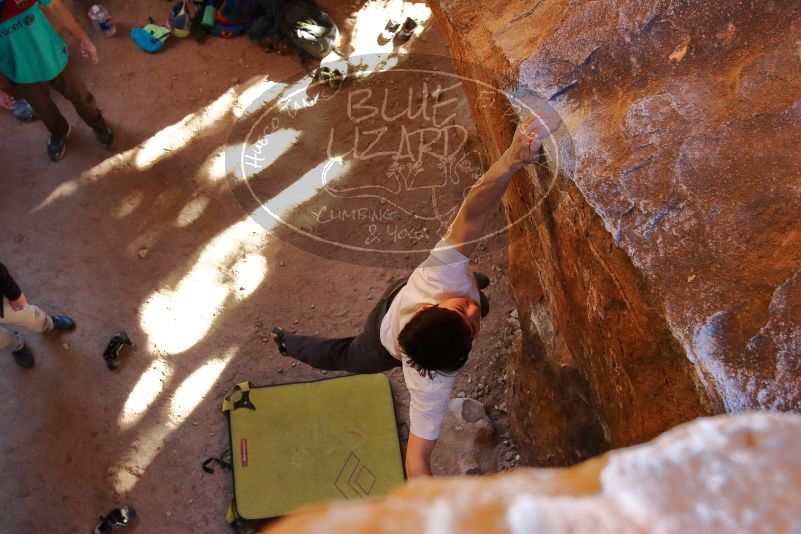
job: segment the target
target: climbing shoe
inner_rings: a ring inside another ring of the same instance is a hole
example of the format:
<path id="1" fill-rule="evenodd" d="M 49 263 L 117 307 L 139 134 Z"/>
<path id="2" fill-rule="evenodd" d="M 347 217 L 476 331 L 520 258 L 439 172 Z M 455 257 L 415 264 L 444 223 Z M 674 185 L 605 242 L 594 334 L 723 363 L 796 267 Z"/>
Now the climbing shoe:
<path id="1" fill-rule="evenodd" d="M 490 285 L 490 280 L 488 276 L 482 273 L 474 271 L 472 273 L 476 281 L 479 290 L 482 290 L 486 288 Z"/>
<path id="2" fill-rule="evenodd" d="M 63 315 L 56 315 L 51 317 L 53 324 L 54 330 L 61 332 L 71 331 L 76 328 L 76 324 L 73 319 L 67 316 Z"/>
<path id="3" fill-rule="evenodd" d="M 278 327 L 274 327 L 271 331 L 271 336 L 273 340 L 276 344 L 280 354 L 288 357 L 288 352 L 285 345 L 286 339 L 286 332 L 282 329 Z"/>
<path id="4" fill-rule="evenodd" d="M 92 532 L 92 534 L 111 534 L 113 530 L 119 529 L 128 526 L 133 518 L 137 515 L 133 507 L 123 506 L 122 507 L 113 509 L 111 512 L 104 517 L 100 517 L 99 521 Z"/>
<path id="5" fill-rule="evenodd" d="M 27 368 L 32 368 L 34 365 L 34 357 L 31 351 L 24 344 L 23 347 L 16 351 L 12 352 L 13 357 L 16 363 L 22 367 Z"/>
<path id="6" fill-rule="evenodd" d="M 105 361 L 109 370 L 115 370 L 119 365 L 121 352 L 124 346 L 133 346 L 133 344 L 126 332 L 122 330 L 117 332 L 113 335 L 108 343 L 103 355 Z"/>

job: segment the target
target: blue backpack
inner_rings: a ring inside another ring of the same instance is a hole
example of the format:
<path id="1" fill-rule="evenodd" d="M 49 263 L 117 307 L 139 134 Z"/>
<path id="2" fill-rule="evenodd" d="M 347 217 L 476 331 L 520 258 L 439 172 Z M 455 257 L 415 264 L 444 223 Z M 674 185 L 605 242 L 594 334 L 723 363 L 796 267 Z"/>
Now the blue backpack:
<path id="1" fill-rule="evenodd" d="M 240 35 L 245 33 L 256 18 L 262 14 L 263 10 L 261 3 L 257 0 L 222 0 L 217 9 L 215 19 L 215 23 L 211 33 L 216 36 L 225 38 Z"/>

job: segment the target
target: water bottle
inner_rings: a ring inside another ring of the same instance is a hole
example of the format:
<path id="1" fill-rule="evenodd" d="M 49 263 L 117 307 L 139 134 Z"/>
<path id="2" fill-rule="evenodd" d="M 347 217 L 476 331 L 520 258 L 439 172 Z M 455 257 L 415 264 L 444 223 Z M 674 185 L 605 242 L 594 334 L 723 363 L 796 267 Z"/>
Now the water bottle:
<path id="1" fill-rule="evenodd" d="M 116 28 L 111 19 L 111 17 L 107 9 L 99 3 L 91 6 L 88 13 L 89 18 L 93 21 L 96 27 L 104 36 L 109 37 L 113 36 L 116 32 Z"/>
<path id="2" fill-rule="evenodd" d="M 208 0 L 205 5 L 202 17 L 201 22 L 202 27 L 210 31 L 214 27 L 216 20 L 216 9 L 212 1 Z"/>

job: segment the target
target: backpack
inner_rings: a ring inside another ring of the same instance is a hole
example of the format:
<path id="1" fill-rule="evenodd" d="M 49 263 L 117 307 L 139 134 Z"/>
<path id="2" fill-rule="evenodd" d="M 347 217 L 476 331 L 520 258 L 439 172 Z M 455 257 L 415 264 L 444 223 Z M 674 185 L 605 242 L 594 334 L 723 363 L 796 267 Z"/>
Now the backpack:
<path id="1" fill-rule="evenodd" d="M 167 27 L 172 31 L 173 35 L 179 38 L 184 38 L 189 36 L 191 28 L 191 16 L 189 11 L 188 2 L 182 1 L 178 1 L 173 7 L 168 18 Z"/>
<path id="2" fill-rule="evenodd" d="M 141 27 L 136 27 L 131 30 L 131 37 L 135 42 L 139 48 L 148 53 L 153 53 L 163 48 L 165 42 L 171 34 L 169 29 L 165 27 L 151 23 Z"/>
<path id="3" fill-rule="evenodd" d="M 312 0 L 293 0 L 285 3 L 282 10 L 280 25 L 281 33 L 285 36 L 296 46 L 308 54 L 316 58 L 321 59 L 333 49 L 334 43 L 338 35 L 338 28 L 330 16 L 326 13 Z"/>
<path id="4" fill-rule="evenodd" d="M 215 23 L 211 33 L 216 36 L 226 38 L 240 35 L 246 32 L 254 20 L 260 15 L 262 10 L 261 3 L 257 0 L 222 0 L 217 9 L 215 19 Z"/>

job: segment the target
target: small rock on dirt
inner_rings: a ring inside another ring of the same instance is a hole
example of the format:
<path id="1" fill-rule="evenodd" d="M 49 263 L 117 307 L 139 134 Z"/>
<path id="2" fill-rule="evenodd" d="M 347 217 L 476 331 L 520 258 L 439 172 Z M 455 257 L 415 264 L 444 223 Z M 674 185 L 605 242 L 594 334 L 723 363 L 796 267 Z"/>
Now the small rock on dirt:
<path id="1" fill-rule="evenodd" d="M 457 397 L 451 400 L 449 404 L 449 409 L 444 422 L 440 440 L 449 445 L 447 455 L 442 454 L 435 449 L 436 463 L 444 467 L 447 471 L 465 474 L 492 472 L 496 470 L 493 440 L 494 429 L 482 403 L 472 398 Z"/>

